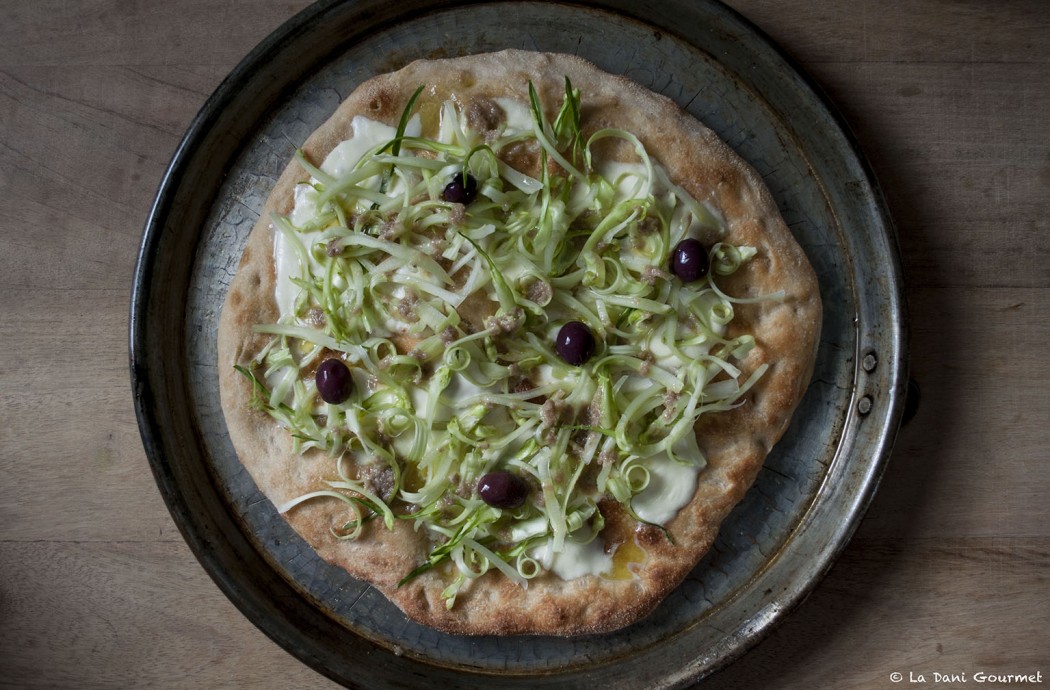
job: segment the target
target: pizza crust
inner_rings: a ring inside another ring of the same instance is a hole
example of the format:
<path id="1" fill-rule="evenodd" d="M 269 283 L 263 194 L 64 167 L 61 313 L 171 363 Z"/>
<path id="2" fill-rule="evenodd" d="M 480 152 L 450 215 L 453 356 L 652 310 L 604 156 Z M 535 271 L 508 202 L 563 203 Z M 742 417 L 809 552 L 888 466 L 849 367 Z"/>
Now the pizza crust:
<path id="1" fill-rule="evenodd" d="M 728 233 L 721 237 L 698 237 L 707 245 L 717 240 L 756 247 L 760 254 L 718 284 L 731 296 L 757 296 L 783 291 L 784 298 L 737 306 L 729 334 L 751 333 L 758 343 L 741 366 L 744 378 L 764 363 L 770 367 L 738 409 L 702 417 L 697 429 L 698 441 L 708 460 L 691 501 L 667 526 L 676 541 L 671 545 L 656 528 L 640 529 L 633 537 L 647 552 L 634 580 L 611 580 L 589 575 L 566 582 L 551 573 L 536 577 L 524 590 L 494 569 L 460 591 L 451 610 L 440 596 L 447 583 L 438 567 L 398 588 L 397 581 L 423 561 L 429 550 L 425 537 L 400 520 L 390 532 L 377 519 L 367 524 L 361 537 L 353 542 L 334 539 L 329 528 L 347 517 L 345 508 L 337 501 L 308 501 L 283 516 L 323 559 L 372 584 L 415 621 L 455 634 L 578 634 L 611 631 L 644 617 L 682 581 L 713 543 L 721 522 L 753 483 L 770 448 L 781 437 L 811 377 L 821 320 L 821 304 L 815 275 L 758 175 L 713 133 L 672 102 L 624 78 L 604 73 L 575 56 L 506 51 L 446 60 L 419 61 L 361 84 L 302 147 L 308 159 L 318 162 L 351 133 L 350 122 L 357 113 L 395 127 L 409 97 L 421 83 L 427 86 L 420 99 L 425 128 L 427 110 L 450 98 L 464 104 L 504 96 L 521 96 L 532 80 L 547 109 L 561 102 L 566 74 L 582 94 L 584 135 L 601 127 L 619 127 L 634 133 L 679 186 L 721 210 Z M 281 175 L 248 242 L 220 318 L 218 353 L 222 405 L 233 446 L 261 491 L 277 505 L 317 488 L 330 472 L 330 461 L 323 453 L 292 454 L 289 435 L 265 413 L 250 407 L 251 384 L 232 367 L 249 362 L 269 338 L 251 333 L 253 325 L 277 320 L 271 214 L 288 214 L 292 210 L 294 186 L 309 178 L 294 161 Z M 612 508 L 605 517 L 613 539 L 632 538 L 633 523 Z"/>

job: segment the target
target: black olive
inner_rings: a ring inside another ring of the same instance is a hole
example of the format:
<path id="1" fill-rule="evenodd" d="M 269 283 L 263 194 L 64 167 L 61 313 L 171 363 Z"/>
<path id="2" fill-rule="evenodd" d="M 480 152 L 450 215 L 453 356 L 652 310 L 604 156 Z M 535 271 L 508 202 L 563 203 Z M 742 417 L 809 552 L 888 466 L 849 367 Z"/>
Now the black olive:
<path id="1" fill-rule="evenodd" d="M 710 269 L 708 252 L 697 239 L 687 238 L 678 243 L 674 250 L 672 258 L 672 272 L 685 282 L 697 281 L 707 275 Z"/>
<path id="2" fill-rule="evenodd" d="M 562 326 L 557 335 L 555 345 L 557 353 L 568 363 L 578 367 L 583 364 L 594 354 L 596 343 L 594 336 L 589 328 L 584 324 L 578 321 L 571 321 Z"/>
<path id="3" fill-rule="evenodd" d="M 478 184 L 476 179 L 468 173 L 465 182 L 463 173 L 457 173 L 445 187 L 442 193 L 442 199 L 448 202 L 468 205 L 476 199 L 478 192 Z"/>
<path id="4" fill-rule="evenodd" d="M 512 509 L 521 506 L 525 501 L 529 491 L 528 484 L 518 475 L 505 471 L 495 471 L 486 474 L 479 479 L 478 490 L 480 497 L 489 505 L 503 509 Z"/>
<path id="5" fill-rule="evenodd" d="M 317 389 L 323 401 L 333 404 L 339 404 L 344 402 L 349 398 L 353 388 L 353 380 L 350 370 L 341 360 L 330 358 L 321 363 L 316 370 L 315 379 Z"/>

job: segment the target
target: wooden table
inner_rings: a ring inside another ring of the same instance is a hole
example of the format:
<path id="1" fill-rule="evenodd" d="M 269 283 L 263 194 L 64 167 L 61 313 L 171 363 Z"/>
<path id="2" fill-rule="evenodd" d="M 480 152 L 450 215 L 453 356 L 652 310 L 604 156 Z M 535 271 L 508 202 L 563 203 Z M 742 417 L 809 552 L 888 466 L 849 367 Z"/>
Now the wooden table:
<path id="1" fill-rule="evenodd" d="M 890 674 L 904 674 L 899 687 L 971 687 L 977 672 L 1050 675 L 1050 368 L 1046 354 L 1050 330 L 1050 7 L 1041 2 L 854 1 L 801 4 L 769 0 L 736 0 L 732 3 L 802 63 L 843 112 L 873 163 L 898 226 L 911 313 L 913 375 L 922 387 L 922 407 L 901 434 L 880 491 L 852 544 L 813 594 L 766 641 L 706 685 L 716 688 L 897 687 Z M 331 683 L 270 642 L 225 599 L 190 553 L 159 497 L 138 437 L 127 372 L 127 322 L 132 272 L 144 219 L 167 162 L 192 116 L 227 72 L 264 36 L 306 4 L 303 0 L 214 2 L 4 1 L 0 2 L 0 286 L 0 449 L 0 684 L 21 687 L 331 687 Z M 968 684 L 938 680 L 934 674 L 965 674 Z"/>

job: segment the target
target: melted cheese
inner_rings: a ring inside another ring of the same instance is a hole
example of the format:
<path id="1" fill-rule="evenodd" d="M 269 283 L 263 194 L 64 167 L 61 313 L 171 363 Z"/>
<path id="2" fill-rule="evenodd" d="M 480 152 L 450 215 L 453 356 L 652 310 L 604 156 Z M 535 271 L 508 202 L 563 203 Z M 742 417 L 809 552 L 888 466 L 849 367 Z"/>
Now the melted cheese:
<path id="1" fill-rule="evenodd" d="M 665 525 L 677 515 L 678 511 L 690 502 L 696 489 L 697 478 L 701 468 L 693 465 L 683 465 L 669 458 L 664 452 L 648 460 L 646 465 L 650 475 L 649 485 L 632 499 L 632 507 L 643 520 L 661 525 Z"/>
<path id="2" fill-rule="evenodd" d="M 320 165 L 321 170 L 335 178 L 351 173 L 363 156 L 394 138 L 396 129 L 377 121 L 356 115 L 351 122 L 353 137 L 337 145 Z M 298 255 L 281 232 L 275 230 L 274 249 L 276 282 L 275 299 L 282 319 L 294 313 L 295 302 L 300 290 L 290 279 L 303 277 L 303 267 Z M 302 227 L 318 214 L 317 201 L 316 178 L 309 182 L 297 185 L 294 192 L 294 205 L 289 217 L 293 225 Z M 405 133 L 409 136 L 419 136 L 421 129 L 420 119 L 417 115 L 412 117 L 406 126 Z M 303 244 L 308 248 L 316 241 L 319 233 L 307 232 L 299 234 Z M 399 180 L 395 180 L 388 193 L 393 196 L 398 193 Z"/>
<path id="3" fill-rule="evenodd" d="M 352 172 L 365 154 L 396 137 L 396 128 L 359 115 L 353 118 L 351 122 L 353 137 L 339 143 L 329 154 L 320 167 L 325 172 L 337 178 Z M 419 128 L 419 120 L 417 115 L 413 120 L 417 135 Z"/>
<path id="4" fill-rule="evenodd" d="M 533 115 L 530 106 L 523 101 L 517 99 L 505 97 L 499 97 L 494 99 L 496 103 L 504 112 L 506 116 L 505 129 L 505 133 L 510 134 L 532 131 L 533 123 Z"/>
<path id="5" fill-rule="evenodd" d="M 517 523 L 511 527 L 511 540 L 515 542 L 519 542 L 531 537 L 536 536 L 543 533 L 547 530 L 548 524 L 546 517 L 539 517 Z"/>
<path id="6" fill-rule="evenodd" d="M 605 161 L 598 164 L 597 171 L 600 175 L 612 184 L 617 191 L 616 203 L 628 200 L 644 198 L 643 191 L 646 185 L 646 167 L 640 163 L 628 163 L 616 161 Z M 659 192 L 654 184 L 652 190 L 654 194 Z"/>
<path id="7" fill-rule="evenodd" d="M 298 278 L 302 276 L 302 267 L 299 257 L 281 231 L 274 230 L 275 282 L 275 299 L 282 319 L 295 313 L 295 304 L 300 288 L 290 281 L 292 277 Z"/>
<path id="8" fill-rule="evenodd" d="M 565 541 L 562 551 L 555 553 L 550 540 L 531 549 L 528 554 L 564 580 L 569 580 L 588 575 L 602 576 L 613 572 L 614 568 L 613 554 L 606 553 L 603 540 L 599 537 L 586 542 L 574 541 L 571 535 Z M 546 517 L 540 517 L 513 525 L 511 532 L 511 539 L 516 542 L 542 534 L 549 528 Z"/>
<path id="9" fill-rule="evenodd" d="M 581 577 L 585 575 L 598 575 L 608 572 L 612 569 L 612 555 L 605 552 L 603 542 L 599 537 L 585 544 L 566 540 L 563 552 L 554 554 L 551 570 L 563 580 L 569 580 Z"/>
<path id="10" fill-rule="evenodd" d="M 599 537 L 585 543 L 573 541 L 571 537 L 565 540 L 563 548 L 560 552 L 554 553 L 551 541 L 538 546 L 529 551 L 530 555 L 563 580 L 570 580 L 589 575 L 600 576 L 613 570 L 613 555 L 605 552 L 603 540 Z"/>

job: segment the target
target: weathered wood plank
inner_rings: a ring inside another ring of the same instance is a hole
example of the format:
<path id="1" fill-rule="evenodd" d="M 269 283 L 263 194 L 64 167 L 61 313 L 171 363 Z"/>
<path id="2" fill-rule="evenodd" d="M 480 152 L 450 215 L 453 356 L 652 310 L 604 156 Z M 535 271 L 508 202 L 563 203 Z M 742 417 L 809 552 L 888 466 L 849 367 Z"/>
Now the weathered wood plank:
<path id="1" fill-rule="evenodd" d="M 229 70 L 254 46 L 287 19 L 310 4 L 309 0 L 286 0 L 280 3 L 261 0 L 239 0 L 218 3 L 205 0 L 189 0 L 182 2 L 122 2 L 118 0 L 42 0 L 38 2 L 5 2 L 0 27 L 0 66 L 26 65 L 86 66 L 93 65 L 219 65 Z"/>
<path id="2" fill-rule="evenodd" d="M 901 432 L 881 488 L 859 533 L 868 538 L 1050 536 L 1050 477 L 1039 469 L 1045 456 L 1050 416 L 1046 385 L 1050 377 L 1050 364 L 1042 354 L 1050 337 L 1050 308 L 1044 290 L 929 288 L 909 291 L 912 331 L 912 374 L 922 388 L 922 401 L 915 419 Z"/>
<path id="3" fill-rule="evenodd" d="M 1046 63 L 1050 58 L 1045 49 L 1050 27 L 1045 5 L 1039 0 L 1029 0 L 995 4 L 974 0 L 955 1 L 877 0 L 834 0 L 830 2 L 793 3 L 789 8 L 777 0 L 729 0 L 729 4 L 762 29 L 798 60 L 804 62 L 970 62 Z"/>
<path id="4" fill-rule="evenodd" d="M 921 673 L 1036 672 L 1047 664 L 1046 649 L 1030 644 L 1032 632 L 1050 624 L 1050 601 L 1029 596 L 1050 586 L 1050 540 L 1015 539 L 886 541 L 859 539 L 854 541 L 814 594 L 756 649 L 703 686 L 715 688 L 756 687 L 801 688 L 824 687 L 883 687 L 892 671 Z M 329 682 L 283 652 L 242 617 L 205 576 L 182 544 L 44 542 L 13 544 L 0 542 L 0 605 L 6 625 L 0 627 L 0 674 L 15 687 L 99 687 L 156 685 L 162 687 L 332 687 Z"/>
<path id="5" fill-rule="evenodd" d="M 55 227 L 68 227 L 95 238 L 101 231 L 116 231 L 122 244 L 137 238 L 157 184 L 189 122 L 221 77 L 211 70 L 107 67 L 60 68 L 48 67 L 25 67 L 0 70 L 0 114 L 6 126 L 0 130 L 0 182 L 5 192 L 0 198 L 0 209 L 17 223 L 3 224 L 3 235 L 54 250 Z M 86 240 L 72 250 L 92 244 Z M 20 276 L 11 283 L 25 284 Z M 8 269 L 2 279 L 12 279 Z"/>
<path id="6" fill-rule="evenodd" d="M 331 688 L 335 685 L 284 652 L 238 612 L 210 580 L 181 541 L 168 543 L 55 541 L 16 543 L 0 542 L 0 684 L 18 688 L 213 687 Z"/>
<path id="7" fill-rule="evenodd" d="M 127 359 L 127 290 L 126 285 L 119 288 L 82 289 L 4 288 L 6 306 L 0 319 L 0 342 L 12 345 L 0 349 L 0 446 L 4 449 L 0 467 L 0 540 L 171 540 L 180 538 L 157 490 L 144 455 L 132 405 Z"/>
<path id="8" fill-rule="evenodd" d="M 307 0 L 241 0 L 219 3 L 196 0 L 173 3 L 45 0 L 31 3 L 5 2 L 0 27 L 0 65 L 211 64 L 232 66 L 251 48 L 282 22 L 310 4 Z M 728 3 L 760 27 L 800 61 L 879 62 L 1048 62 L 1045 45 L 1050 27 L 1043 2 L 1032 0 L 990 4 L 979 0 L 960 2 L 897 0 L 891 2 L 843 0 L 793 5 L 789 10 L 776 0 L 733 0 Z"/>
<path id="9" fill-rule="evenodd" d="M 908 687 L 967 687 L 971 685 L 933 683 L 933 673 L 966 673 L 971 679 L 975 672 L 1034 673 L 1041 670 L 1046 683 L 1050 658 L 1043 640 L 1050 621 L 1050 601 L 1044 596 L 1033 597 L 1033 592 L 1045 593 L 1050 585 L 1050 539 L 915 540 L 889 541 L 856 538 L 814 593 L 763 642 L 740 661 L 702 685 L 704 689 L 769 688 L 809 690 L 813 688 L 894 688 L 890 673 L 924 673 L 929 683 L 901 685 Z"/>
<path id="10" fill-rule="evenodd" d="M 1041 124 L 1050 110 L 1050 72 L 1038 65 L 865 64 L 861 65 L 819 65 L 821 82 L 849 122 L 882 185 L 897 224 L 909 277 L 924 285 L 1000 285 L 1040 287 L 1050 286 L 1050 223 L 1047 212 L 1050 189 L 1050 140 Z"/>

